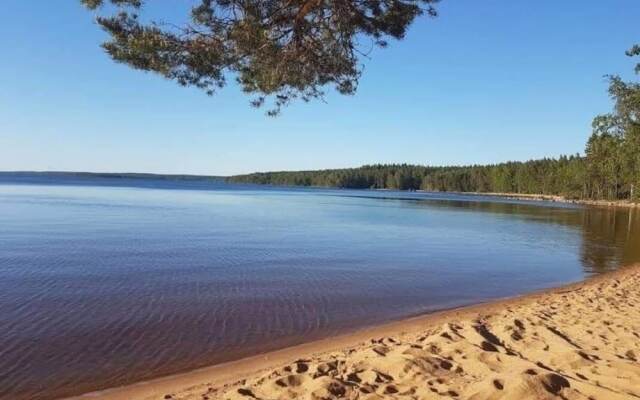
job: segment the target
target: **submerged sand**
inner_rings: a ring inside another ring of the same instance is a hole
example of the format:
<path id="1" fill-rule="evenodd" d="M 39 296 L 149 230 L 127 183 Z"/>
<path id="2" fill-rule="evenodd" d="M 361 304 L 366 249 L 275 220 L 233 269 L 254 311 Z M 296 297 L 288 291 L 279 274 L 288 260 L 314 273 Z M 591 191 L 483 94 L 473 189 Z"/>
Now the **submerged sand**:
<path id="1" fill-rule="evenodd" d="M 266 399 L 598 399 L 640 399 L 640 267 L 631 267 L 598 277 L 582 283 L 518 298 L 433 314 L 226 364 L 154 381 L 90 395 L 92 399 L 169 399 L 192 400 L 233 399 L 241 400 Z"/>

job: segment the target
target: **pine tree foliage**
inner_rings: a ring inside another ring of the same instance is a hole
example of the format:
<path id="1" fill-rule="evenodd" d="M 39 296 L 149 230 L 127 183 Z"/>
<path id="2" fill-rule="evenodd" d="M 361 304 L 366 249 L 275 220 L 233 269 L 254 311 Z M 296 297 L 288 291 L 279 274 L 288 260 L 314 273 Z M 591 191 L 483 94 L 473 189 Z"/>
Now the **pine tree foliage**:
<path id="1" fill-rule="evenodd" d="M 270 99 L 269 115 L 276 115 L 282 107 L 297 98 L 306 101 L 323 97 L 326 86 L 332 86 L 340 93 L 347 95 L 355 93 L 362 68 L 359 57 L 372 42 L 384 48 L 389 38 L 402 39 L 412 21 L 421 14 L 436 15 L 435 5 L 438 0 L 200 0 L 188 10 L 190 22 L 181 26 L 159 22 L 143 23 L 139 17 L 145 2 L 141 0 L 80 0 L 86 7 L 93 10 L 116 7 L 113 15 L 99 16 L 96 21 L 111 37 L 102 45 L 112 59 L 137 69 L 154 72 L 185 86 L 194 86 L 212 94 L 224 85 L 230 74 L 234 76 L 245 92 L 253 96 L 252 105 L 261 106 Z M 366 38 L 371 39 L 362 45 L 358 42 Z"/>

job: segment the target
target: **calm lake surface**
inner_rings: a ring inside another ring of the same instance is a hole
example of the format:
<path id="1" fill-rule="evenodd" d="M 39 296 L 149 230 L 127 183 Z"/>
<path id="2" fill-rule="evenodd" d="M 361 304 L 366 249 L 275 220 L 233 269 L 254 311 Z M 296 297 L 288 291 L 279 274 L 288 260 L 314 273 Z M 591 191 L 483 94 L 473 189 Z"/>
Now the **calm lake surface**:
<path id="1" fill-rule="evenodd" d="M 588 276 L 640 261 L 640 211 L 587 208 L 446 194 L 270 188 L 226 185 L 220 182 L 137 179 L 40 177 L 0 175 L 0 399 L 53 399 L 220 362 L 416 314 L 508 296 L 583 279 Z"/>

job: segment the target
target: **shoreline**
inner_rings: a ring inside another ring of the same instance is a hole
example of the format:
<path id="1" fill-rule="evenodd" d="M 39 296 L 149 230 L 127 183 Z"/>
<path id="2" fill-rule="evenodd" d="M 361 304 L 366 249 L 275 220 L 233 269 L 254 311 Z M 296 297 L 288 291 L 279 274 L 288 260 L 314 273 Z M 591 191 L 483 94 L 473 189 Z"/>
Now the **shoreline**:
<path id="1" fill-rule="evenodd" d="M 579 282 L 533 292 L 519 296 L 430 313 L 359 330 L 354 332 L 327 338 L 241 359 L 155 379 L 67 398 L 65 400 L 115 400 L 134 399 L 138 400 L 165 399 L 183 399 L 252 398 L 246 394 L 260 389 L 243 389 L 251 381 L 258 387 L 265 382 L 270 382 L 269 387 L 279 389 L 282 382 L 273 384 L 278 377 L 291 371 L 291 365 L 299 365 L 301 360 L 319 362 L 334 359 L 336 354 L 342 354 L 348 362 L 352 354 L 370 354 L 372 343 L 383 343 L 384 339 L 394 337 L 392 343 L 403 342 L 404 338 L 439 329 L 456 321 L 478 320 L 500 314 L 506 309 L 534 307 L 538 303 L 566 297 L 568 293 L 595 291 L 599 287 L 617 287 L 621 278 L 632 281 L 630 285 L 640 283 L 640 265 L 634 265 L 600 275 L 593 276 Z M 291 381 L 289 392 L 303 395 L 294 390 L 303 390 L 304 386 Z M 640 349 L 629 349 L 633 359 Z M 559 326 L 559 330 L 564 331 L 572 327 Z M 640 293 L 640 288 L 635 286 L 630 289 Z M 580 301 L 589 296 L 582 295 L 576 301 Z M 637 373 L 640 378 L 640 365 L 637 365 Z M 502 354 L 499 347 L 497 353 Z M 612 318 L 616 316 L 605 315 Z"/>
<path id="2" fill-rule="evenodd" d="M 434 193 L 449 193 L 461 195 L 483 196 L 490 197 L 496 197 L 514 200 L 524 200 L 553 203 L 573 204 L 598 207 L 610 207 L 631 208 L 631 209 L 640 207 L 640 202 L 634 202 L 627 200 L 595 200 L 573 199 L 569 199 L 563 196 L 555 195 L 531 194 L 488 192 L 431 192 Z"/>
<path id="3" fill-rule="evenodd" d="M 49 178 L 54 177 L 70 179 L 105 179 L 114 181 L 123 180 L 157 180 L 173 182 L 184 182 L 188 183 L 199 182 L 223 182 L 229 185 L 247 185 L 292 188 L 325 189 L 368 191 L 392 191 L 426 193 L 438 193 L 475 196 L 496 197 L 515 200 L 524 200 L 557 203 L 572 204 L 601 207 L 640 208 L 640 202 L 633 202 L 629 200 L 600 200 L 570 199 L 560 195 L 554 195 L 523 193 L 481 192 L 440 191 L 414 190 L 407 190 L 384 188 L 344 188 L 328 186 L 282 185 L 251 183 L 230 182 L 227 176 L 209 175 L 175 174 L 164 174 L 125 172 L 42 171 L 0 171 L 0 177 L 5 176 L 23 178 Z"/>

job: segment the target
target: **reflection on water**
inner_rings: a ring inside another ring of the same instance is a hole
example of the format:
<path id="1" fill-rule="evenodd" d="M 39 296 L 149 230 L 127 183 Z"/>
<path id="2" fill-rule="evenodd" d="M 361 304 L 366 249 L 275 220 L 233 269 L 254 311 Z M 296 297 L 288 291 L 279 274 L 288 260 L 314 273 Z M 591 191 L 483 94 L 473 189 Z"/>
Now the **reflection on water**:
<path id="1" fill-rule="evenodd" d="M 640 212 L 635 209 L 598 208 L 585 210 L 581 214 L 582 239 L 581 254 L 581 260 L 586 271 L 590 273 L 601 273 L 615 269 L 622 265 L 628 265 L 640 261 Z"/>
<path id="2" fill-rule="evenodd" d="M 446 200 L 428 201 L 421 200 L 426 208 L 437 207 L 452 208 L 508 215 L 513 218 L 545 223 L 562 225 L 574 228 L 581 234 L 581 260 L 584 271 L 587 275 L 602 273 L 616 269 L 622 266 L 629 265 L 640 262 L 640 210 L 635 208 L 617 207 L 583 207 L 568 205 L 548 203 L 542 203 L 542 207 L 534 202 L 512 202 L 498 199 L 494 202 L 474 201 L 450 201 Z M 466 199 L 477 198 L 476 196 L 466 196 Z"/>
<path id="3" fill-rule="evenodd" d="M 623 209 L 599 209 L 444 194 L 264 188 L 195 182 L 127 181 L 127 187 L 116 187 L 113 180 L 93 179 L 31 178 L 25 182 L 0 178 L 0 399 L 50 399 L 190 369 L 420 313 L 512 295 L 576 280 L 640 261 L 640 211 Z"/>

